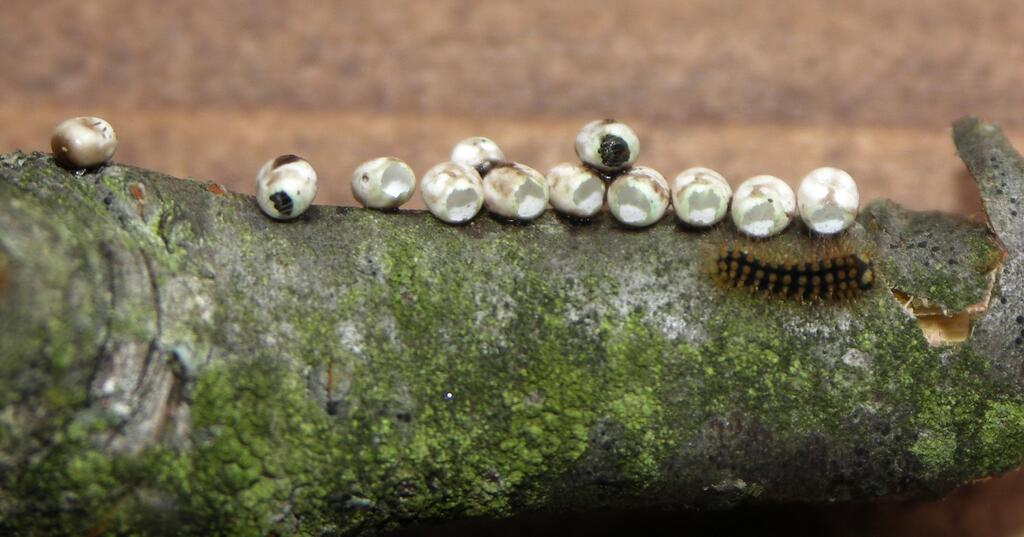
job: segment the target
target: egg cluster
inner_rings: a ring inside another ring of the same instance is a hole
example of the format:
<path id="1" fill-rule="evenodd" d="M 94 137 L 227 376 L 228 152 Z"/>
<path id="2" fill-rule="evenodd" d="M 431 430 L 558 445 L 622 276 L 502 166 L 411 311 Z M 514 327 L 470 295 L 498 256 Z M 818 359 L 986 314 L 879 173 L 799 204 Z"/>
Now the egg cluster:
<path id="1" fill-rule="evenodd" d="M 655 169 L 637 165 L 640 147 L 638 135 L 624 123 L 608 119 L 589 122 L 577 133 L 574 146 L 579 163 L 565 162 L 552 167 L 545 176 L 529 166 L 508 160 L 497 143 L 486 137 L 471 137 L 456 143 L 448 161 L 434 166 L 423 176 L 420 187 L 426 206 L 435 217 L 450 224 L 463 224 L 473 219 L 483 207 L 500 218 L 527 222 L 540 216 L 548 206 L 568 218 L 584 220 L 594 217 L 607 205 L 609 214 L 626 227 L 643 228 L 660 221 L 671 206 L 680 222 L 693 227 L 710 227 L 721 221 L 730 211 L 736 228 L 749 237 L 765 238 L 782 232 L 799 213 L 809 230 L 825 236 L 841 232 L 853 223 L 859 207 L 858 187 L 848 173 L 834 168 L 818 168 L 805 177 L 796 193 L 781 179 L 767 175 L 754 176 L 740 184 L 735 193 L 722 175 L 708 168 L 696 167 L 681 171 L 670 183 Z M 369 163 L 360 166 L 353 178 L 353 189 L 358 200 L 370 208 L 395 208 L 396 204 L 376 205 L 356 189 L 360 181 L 374 185 L 375 192 L 380 189 L 372 175 L 364 173 Z M 386 158 L 395 166 L 402 165 L 403 193 L 415 183 L 411 170 L 397 159 Z"/>
<path id="2" fill-rule="evenodd" d="M 627 227 L 644 228 L 661 220 L 671 205 L 680 223 L 702 229 L 718 224 L 730 211 L 735 228 L 751 238 L 765 238 L 782 232 L 798 214 L 809 230 L 821 235 L 840 233 L 854 223 L 859 205 L 858 187 L 848 173 L 834 168 L 819 168 L 806 175 L 796 193 L 781 179 L 767 175 L 754 176 L 740 184 L 734 193 L 725 177 L 713 170 L 699 166 L 682 171 L 670 182 L 655 169 L 637 164 L 640 148 L 639 138 L 628 125 L 609 119 L 587 122 L 575 137 L 575 151 L 579 161 L 557 164 L 544 175 L 524 164 L 507 160 L 503 151 L 493 140 L 483 137 L 466 138 L 455 145 L 448 161 L 434 166 L 423 176 L 420 187 L 426 207 L 441 221 L 461 225 L 473 219 L 483 207 L 500 218 L 527 222 L 540 216 L 548 206 L 568 218 L 586 220 L 596 216 L 605 206 L 616 220 Z M 357 192 L 356 197 L 368 207 L 379 208 Z M 356 171 L 353 189 L 360 177 L 366 180 L 366 175 Z"/>
<path id="3" fill-rule="evenodd" d="M 808 229 L 820 235 L 833 235 L 850 227 L 857 215 L 860 200 L 857 186 L 850 174 L 835 168 L 818 168 L 803 178 L 796 193 L 780 178 L 760 174 L 741 183 L 734 192 L 724 177 L 712 169 L 697 167 L 682 171 L 669 183 L 662 174 L 652 168 L 636 164 L 641 146 L 637 135 L 628 125 L 609 119 L 587 122 L 575 137 L 575 151 L 579 161 L 558 164 L 545 175 L 524 164 L 509 160 L 493 140 L 483 137 L 466 138 L 455 145 L 448 160 L 429 169 L 418 182 L 425 207 L 442 222 L 465 225 L 484 208 L 497 217 L 526 223 L 542 215 L 549 205 L 568 218 L 585 220 L 596 216 L 607 204 L 608 212 L 625 227 L 643 228 L 660 221 L 671 205 L 680 223 L 702 229 L 716 224 L 729 212 L 737 229 L 751 238 L 765 238 L 782 232 L 798 214 Z M 258 206 L 274 220 L 291 220 L 301 215 L 311 205 L 317 191 L 317 173 L 310 163 L 296 155 L 283 155 L 267 161 L 256 175 L 256 198 Z M 72 169 L 96 168 L 111 160 L 118 142 L 111 124 L 97 117 L 79 117 L 66 120 L 55 127 L 50 143 L 57 163 Z M 356 166 L 351 179 L 352 194 L 364 207 L 380 210 L 396 210 L 413 196 L 418 181 L 410 166 L 396 157 L 379 157 Z"/>

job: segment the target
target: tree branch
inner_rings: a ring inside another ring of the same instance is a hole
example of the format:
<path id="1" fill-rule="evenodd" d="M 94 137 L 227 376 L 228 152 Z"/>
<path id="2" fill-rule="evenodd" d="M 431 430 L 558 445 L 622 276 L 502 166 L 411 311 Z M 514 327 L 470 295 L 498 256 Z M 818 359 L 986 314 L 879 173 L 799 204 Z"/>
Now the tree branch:
<path id="1" fill-rule="evenodd" d="M 251 197 L 118 164 L 79 176 L 56 167 L 48 155 L 15 153 L 0 158 L 0 530 L 35 535 L 138 531 L 153 534 L 367 534 L 418 521 L 505 516 L 525 511 L 645 507 L 725 506 L 754 501 L 843 501 L 938 494 L 962 482 L 1008 470 L 1024 461 L 1024 418 L 1022 221 L 1014 212 L 1024 195 L 1024 163 L 994 126 L 965 118 L 954 127 L 958 149 L 981 188 L 992 231 L 949 215 L 908 212 L 889 202 L 873 203 L 842 241 L 814 240 L 797 226 L 772 241 L 746 244 L 726 225 L 712 232 L 687 231 L 667 220 L 643 232 L 621 229 L 606 216 L 583 226 L 550 215 L 526 227 L 482 217 L 466 227 L 449 227 L 420 212 L 386 213 L 317 206 L 297 221 L 279 224 L 262 216 Z M 705 269 L 723 244 L 741 244 L 762 256 L 811 260 L 840 252 L 870 254 L 877 276 L 875 287 L 853 300 L 819 303 L 759 297 L 715 285 Z"/>

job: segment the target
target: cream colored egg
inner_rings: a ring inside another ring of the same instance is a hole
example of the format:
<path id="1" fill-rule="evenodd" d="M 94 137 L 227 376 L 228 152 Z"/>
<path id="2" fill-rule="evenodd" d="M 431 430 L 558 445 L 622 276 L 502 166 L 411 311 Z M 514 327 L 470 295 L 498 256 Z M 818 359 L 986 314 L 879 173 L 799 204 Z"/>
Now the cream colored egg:
<path id="1" fill-rule="evenodd" d="M 409 165 L 399 159 L 392 157 L 381 157 L 360 164 L 353 172 L 351 186 L 354 197 L 365 207 L 377 209 L 394 209 L 399 207 L 411 198 L 415 190 L 416 184 L 416 177 Z"/>
<path id="2" fill-rule="evenodd" d="M 759 175 L 742 182 L 733 194 L 731 212 L 734 223 L 740 231 L 749 236 L 757 238 L 768 237 L 779 233 L 786 228 L 795 212 L 796 206 L 795 196 L 791 188 L 779 178 L 768 175 Z"/>
<path id="3" fill-rule="evenodd" d="M 96 117 L 75 117 L 62 122 L 54 128 L 51 138 L 51 146 L 55 160 L 63 166 L 76 169 L 81 168 L 92 168 L 108 162 L 112 157 L 118 145 L 117 135 L 111 125 L 103 119 Z"/>
<path id="4" fill-rule="evenodd" d="M 590 168 L 581 164 L 563 163 L 552 168 L 546 176 L 549 188 L 551 205 L 560 213 L 577 218 L 587 218 L 591 217 L 600 211 L 604 203 L 606 188 L 603 180 Z"/>
<path id="5" fill-rule="evenodd" d="M 672 184 L 672 201 L 676 214 L 680 221 L 695 227 L 709 227 L 721 221 L 728 212 L 729 204 L 732 194 L 732 189 L 722 175 L 715 171 L 707 168 L 696 167 L 685 170 L 676 176 Z"/>
<path id="6" fill-rule="evenodd" d="M 664 216 L 669 204 L 669 185 L 662 175 L 654 169 L 642 166 L 636 166 L 619 175 L 608 188 L 607 201 L 610 211 L 619 222 L 631 227 L 647 227 L 657 222 Z"/>
<path id="7" fill-rule="evenodd" d="M 317 174 L 314 168 L 304 159 L 295 155 L 287 154 L 267 161 L 257 174 L 256 199 L 261 209 L 270 217 L 280 220 L 294 219 L 304 213 L 312 203 L 317 193 Z"/>
<path id="8" fill-rule="evenodd" d="M 477 136 L 464 139 L 458 142 L 454 147 L 451 154 L 450 161 L 472 167 L 481 173 L 490 168 L 492 162 L 505 160 L 504 153 L 494 141 L 485 137 Z"/>
<path id="9" fill-rule="evenodd" d="M 502 163 L 493 167 L 483 179 L 484 202 L 489 211 L 503 217 L 523 221 L 533 220 L 543 213 L 549 202 L 549 189 L 545 177 L 533 168 L 519 163 Z"/>
<path id="10" fill-rule="evenodd" d="M 420 186 L 422 196 L 429 211 L 436 217 L 446 223 L 461 224 L 469 221 L 478 214 L 483 205 L 483 185 L 479 174 L 473 167 L 453 162 L 445 162 L 435 166 L 423 175 Z"/>
<path id="11" fill-rule="evenodd" d="M 639 154 L 639 140 L 635 132 L 626 124 L 609 119 L 592 121 L 585 125 L 578 133 L 575 140 L 575 151 L 583 163 L 606 172 L 612 172 L 626 169 L 635 163 Z"/>
<path id="12" fill-rule="evenodd" d="M 829 167 L 823 167 L 811 171 L 802 181 L 797 192 L 797 200 L 801 217 L 809 229 L 820 234 L 835 234 L 847 229 L 856 219 L 859 208 L 859 193 L 856 183 L 850 174 L 842 170 Z"/>

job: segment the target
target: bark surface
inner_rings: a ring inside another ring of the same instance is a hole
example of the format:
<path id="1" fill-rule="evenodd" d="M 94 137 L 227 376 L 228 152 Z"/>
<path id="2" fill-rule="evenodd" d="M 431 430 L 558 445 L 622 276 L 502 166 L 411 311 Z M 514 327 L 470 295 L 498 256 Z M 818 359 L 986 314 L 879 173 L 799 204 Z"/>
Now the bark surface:
<path id="1" fill-rule="evenodd" d="M 1024 215 L 1024 163 L 995 126 L 966 117 L 954 126 L 954 142 L 983 194 L 989 226 L 938 213 L 912 213 L 884 200 L 867 206 L 853 229 L 838 240 L 812 239 L 798 224 L 770 241 L 747 243 L 726 224 L 709 233 L 685 229 L 668 219 L 642 232 L 620 228 L 607 215 L 582 225 L 549 214 L 529 226 L 512 225 L 482 215 L 465 227 L 446 226 L 425 213 L 317 207 L 293 223 L 271 222 L 250 198 L 206 184 L 115 164 L 80 175 L 60 169 L 47 154 L 0 155 L 0 530 L 6 534 L 369 534 L 417 522 L 544 511 L 731 506 L 741 502 L 865 500 L 890 496 L 934 496 L 966 481 L 1002 472 L 1024 462 Z M 821 303 L 764 298 L 713 284 L 707 263 L 727 244 L 740 245 L 766 258 L 812 261 L 842 252 L 870 255 L 877 276 L 874 288 L 853 300 Z"/>

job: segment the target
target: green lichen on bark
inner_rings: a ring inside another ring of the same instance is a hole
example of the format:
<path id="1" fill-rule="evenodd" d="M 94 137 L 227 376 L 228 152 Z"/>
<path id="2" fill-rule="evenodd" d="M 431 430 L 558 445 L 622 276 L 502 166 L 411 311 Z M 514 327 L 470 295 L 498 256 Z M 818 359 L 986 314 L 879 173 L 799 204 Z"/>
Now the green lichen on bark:
<path id="1" fill-rule="evenodd" d="M 989 276 L 993 267 L 999 263 L 1002 255 L 992 234 L 985 228 L 965 219 L 959 220 L 940 213 L 922 213 L 910 215 L 897 209 L 891 201 L 883 200 L 869 204 L 861 221 L 876 229 L 878 240 L 889 248 L 913 254 L 902 256 L 888 256 L 882 260 L 882 272 L 886 274 L 894 287 L 914 298 L 926 298 L 929 303 L 939 306 L 948 312 L 959 312 L 984 300 L 987 294 Z M 952 270 L 956 277 L 948 276 Z"/>
<path id="2" fill-rule="evenodd" d="M 527 511 L 643 507 L 726 506 L 746 501 L 837 501 L 938 493 L 966 480 L 1006 470 L 1024 460 L 1022 379 L 993 364 L 1020 363 L 1019 349 L 993 357 L 982 340 L 933 348 L 889 291 L 890 285 L 954 310 L 982 301 L 1002 253 L 987 229 L 951 217 L 910 213 L 892 204 L 872 204 L 844 246 L 870 251 L 879 270 L 879 285 L 856 300 L 831 305 L 756 298 L 714 286 L 703 270 L 707 258 L 732 231 L 697 233 L 666 222 L 641 232 L 620 229 L 605 217 L 582 227 L 549 215 L 525 227 L 481 217 L 468 227 L 448 227 L 423 214 L 316 207 L 295 222 L 276 223 L 261 215 L 251 198 L 118 165 L 78 177 L 56 167 L 48 156 L 14 154 L 0 158 L 1 325 L 15 327 L 1 334 L 0 529 L 36 535 L 108 531 L 115 534 L 368 534 L 419 521 L 506 516 Z M 770 244 L 772 250 L 800 256 L 821 246 L 796 227 Z M 929 271 L 937 254 L 957 256 L 958 262 Z M 921 233 L 931 235 L 939 253 L 910 240 Z"/>

